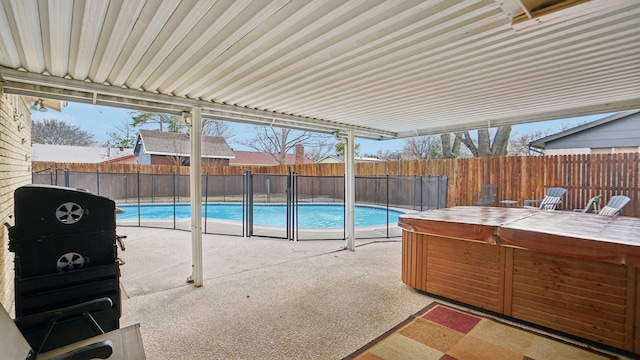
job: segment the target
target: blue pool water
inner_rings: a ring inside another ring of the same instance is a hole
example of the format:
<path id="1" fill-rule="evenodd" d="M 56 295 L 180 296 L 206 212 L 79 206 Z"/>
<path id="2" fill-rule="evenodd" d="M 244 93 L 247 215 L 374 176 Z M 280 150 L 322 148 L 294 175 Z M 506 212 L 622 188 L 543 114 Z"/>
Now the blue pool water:
<path id="1" fill-rule="evenodd" d="M 344 228 L 344 206 L 340 204 L 298 204 L 298 225 L 302 228 Z M 387 217 L 387 209 L 379 207 L 356 205 L 355 212 L 355 227 L 381 225 L 388 223 L 396 223 L 402 212 L 390 209 Z M 286 226 L 286 206 L 282 204 L 254 204 L 254 224 L 272 226 Z M 206 205 L 206 214 L 207 218 L 242 222 L 242 203 L 211 203 Z M 174 204 L 142 204 L 140 208 L 140 219 L 173 219 L 174 213 Z M 138 219 L 138 205 L 117 205 L 126 212 L 117 215 L 117 220 Z M 175 204 L 175 218 L 190 218 L 190 204 Z M 202 208 L 202 216 L 205 217 L 205 204 Z"/>

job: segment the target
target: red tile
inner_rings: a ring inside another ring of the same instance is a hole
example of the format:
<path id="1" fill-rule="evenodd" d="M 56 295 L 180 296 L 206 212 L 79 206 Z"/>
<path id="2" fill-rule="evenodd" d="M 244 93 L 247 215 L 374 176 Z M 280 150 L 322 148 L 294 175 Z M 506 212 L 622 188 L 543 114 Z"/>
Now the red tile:
<path id="1" fill-rule="evenodd" d="M 447 327 L 462 333 L 466 334 L 476 326 L 481 319 L 455 310 L 440 306 L 437 306 L 422 317 L 425 319 Z"/>
<path id="2" fill-rule="evenodd" d="M 458 359 L 454 357 L 447 354 L 444 354 L 443 356 L 438 359 L 441 360 L 458 360 Z"/>

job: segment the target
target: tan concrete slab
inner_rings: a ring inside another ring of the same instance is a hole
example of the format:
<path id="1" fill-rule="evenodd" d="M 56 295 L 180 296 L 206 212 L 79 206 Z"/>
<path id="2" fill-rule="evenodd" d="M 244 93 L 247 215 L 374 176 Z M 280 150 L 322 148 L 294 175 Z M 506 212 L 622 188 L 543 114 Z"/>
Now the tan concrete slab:
<path id="1" fill-rule="evenodd" d="M 401 282 L 401 243 L 399 238 L 374 242 L 359 241 L 355 252 L 338 250 L 343 241 L 290 241 L 278 239 L 203 235 L 204 264 L 204 286 L 198 289 L 184 282 L 191 272 L 191 234 L 183 231 L 140 228 L 118 228 L 118 234 L 127 234 L 126 249 L 121 255 L 127 263 L 122 266 L 121 284 L 128 298 L 123 301 L 122 326 L 139 321 L 148 359 L 341 359 L 430 303 L 433 299 L 410 288 Z"/>

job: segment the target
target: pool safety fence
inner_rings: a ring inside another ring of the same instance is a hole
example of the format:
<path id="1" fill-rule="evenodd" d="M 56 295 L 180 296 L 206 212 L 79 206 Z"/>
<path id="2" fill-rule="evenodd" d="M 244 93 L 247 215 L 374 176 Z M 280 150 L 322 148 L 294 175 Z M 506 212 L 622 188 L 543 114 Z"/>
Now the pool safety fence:
<path id="1" fill-rule="evenodd" d="M 210 234 L 275 237 L 292 240 L 319 239 L 343 240 L 346 235 L 344 229 L 320 229 L 300 228 L 297 222 L 300 204 L 316 203 L 345 204 L 345 182 L 343 176 L 302 176 L 293 172 L 288 174 L 255 174 L 249 171 L 241 175 L 220 175 L 202 174 L 202 204 L 233 202 L 242 204 L 242 222 L 219 220 L 207 213 L 208 207 L 204 207 L 203 232 Z M 82 189 L 114 200 L 117 205 L 135 205 L 134 210 L 127 206 L 127 211 L 137 211 L 138 217 L 134 220 L 117 220 L 118 226 L 138 226 L 190 230 L 190 219 L 176 217 L 176 205 L 190 202 L 190 183 L 188 175 L 170 174 L 112 173 L 98 172 L 75 172 L 64 169 L 52 169 L 32 173 L 32 183 L 56 185 Z M 447 207 L 448 180 L 446 176 L 383 176 L 356 176 L 355 187 L 356 204 L 408 211 L 420 211 Z M 273 227 L 256 225 L 253 218 L 253 207 L 263 204 L 286 204 L 283 210 L 287 220 L 286 227 Z M 356 229 L 356 238 L 389 238 L 402 234 L 394 222 L 378 226 L 369 226 Z M 146 204 L 173 204 L 173 217 L 169 220 L 148 219 L 140 216 L 140 207 Z"/>

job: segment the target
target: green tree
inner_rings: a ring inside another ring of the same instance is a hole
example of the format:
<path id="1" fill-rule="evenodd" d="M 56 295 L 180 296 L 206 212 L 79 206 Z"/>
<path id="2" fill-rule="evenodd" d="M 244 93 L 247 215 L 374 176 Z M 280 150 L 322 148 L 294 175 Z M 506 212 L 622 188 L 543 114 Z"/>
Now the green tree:
<path id="1" fill-rule="evenodd" d="M 138 127 L 142 127 L 146 125 L 150 125 L 157 126 L 158 131 L 178 132 L 188 134 L 189 128 L 180 115 L 169 114 L 150 112 L 137 111 L 131 113 L 132 117 L 131 126 Z M 233 138 L 235 134 L 229 123 L 218 119 L 202 118 L 202 134 L 206 136 L 223 137 L 228 140 Z"/>
<path id="2" fill-rule="evenodd" d="M 52 119 L 44 119 L 41 121 L 34 121 L 32 127 L 32 142 L 40 144 L 66 145 L 87 146 L 91 146 L 96 144 L 95 135 L 87 131 L 81 130 L 79 126 L 71 125 L 63 121 Z"/>
<path id="3" fill-rule="evenodd" d="M 345 154 L 345 143 L 343 142 L 339 142 L 335 144 L 336 153 L 339 155 L 344 156 Z M 359 156 L 359 152 L 360 144 L 355 142 L 354 147 L 355 156 Z"/>
<path id="4" fill-rule="evenodd" d="M 135 127 L 141 127 L 147 125 L 157 125 L 159 131 L 165 131 L 166 126 L 166 131 L 173 132 L 178 132 L 185 133 L 189 131 L 181 116 L 169 114 L 153 112 L 137 111 L 130 113 L 132 116 L 132 121 L 131 125 Z"/>

